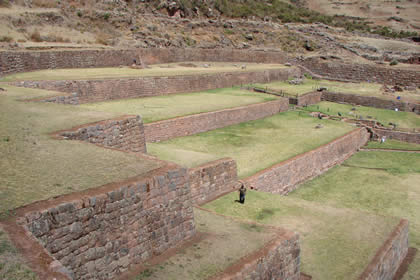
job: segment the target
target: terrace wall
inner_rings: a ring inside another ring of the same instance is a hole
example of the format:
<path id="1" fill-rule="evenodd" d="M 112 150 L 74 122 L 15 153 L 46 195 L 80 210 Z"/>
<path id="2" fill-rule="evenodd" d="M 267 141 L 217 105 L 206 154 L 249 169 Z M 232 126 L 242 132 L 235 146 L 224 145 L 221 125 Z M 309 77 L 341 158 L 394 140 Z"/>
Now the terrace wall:
<path id="1" fill-rule="evenodd" d="M 264 83 L 276 80 L 285 80 L 300 73 L 298 68 L 285 68 L 251 72 L 237 72 L 201 75 L 170 76 L 168 77 L 146 77 L 126 79 L 81 80 L 43 81 L 29 81 L 13 83 L 14 85 L 32 88 L 39 88 L 56 91 L 70 93 L 72 98 L 65 98 L 61 96 L 56 98 L 49 98 L 44 101 L 61 103 L 74 104 L 93 102 L 97 102 L 114 99 L 156 96 L 178 93 L 194 92 L 219 88 L 224 88 L 247 83 Z M 77 97 L 77 103 L 73 100 Z"/>
<path id="2" fill-rule="evenodd" d="M 145 133 L 147 142 L 157 142 L 183 136 L 191 135 L 231 125 L 253 120 L 264 118 L 288 110 L 288 100 L 284 98 L 281 98 L 276 100 L 262 103 L 222 110 L 169 119 L 147 124 L 145 124 Z"/>
<path id="3" fill-rule="evenodd" d="M 122 272 L 127 270 L 133 265 L 144 263 L 147 259 L 160 254 L 195 234 L 195 229 L 188 176 L 186 169 L 174 165 L 161 168 L 125 182 L 107 185 L 96 189 L 68 195 L 72 200 L 59 199 L 42 202 L 37 204 L 49 203 L 48 207 L 28 212 L 20 221 L 34 237 L 45 247 L 47 251 L 67 269 L 67 275 L 76 279 L 113 279 Z M 27 206 L 32 209 L 39 206 Z"/>
<path id="4" fill-rule="evenodd" d="M 229 158 L 225 158 L 207 163 L 188 170 L 190 181 L 192 201 L 195 204 L 201 205 L 233 190 L 238 187 L 237 166 L 235 161 Z"/>
<path id="5" fill-rule="evenodd" d="M 298 184 L 321 174 L 333 166 L 342 162 L 353 154 L 369 140 L 369 134 L 365 128 L 358 128 L 335 140 L 316 149 L 294 157 L 290 159 L 275 165 L 256 174 L 246 179 L 246 182 L 250 184 L 254 189 L 262 191 L 280 194 L 286 194 L 297 188 Z"/>
<path id="6" fill-rule="evenodd" d="M 146 153 L 146 144 L 143 123 L 140 116 L 129 116 L 121 118 L 103 121 L 89 124 L 75 128 L 74 129 L 57 133 L 60 136 L 70 140 L 79 140 L 89 142 L 100 146 L 117 149 L 125 151 Z"/>
<path id="7" fill-rule="evenodd" d="M 397 68 L 393 68 L 382 66 L 378 66 L 367 64 L 347 64 L 336 62 L 327 62 L 323 61 L 318 58 L 309 58 L 299 62 L 302 65 L 309 69 L 314 73 L 323 77 L 323 78 L 335 80 L 343 80 L 371 82 L 390 84 L 396 84 L 412 86 L 413 85 L 420 86 L 420 71 Z"/>
<path id="8" fill-rule="evenodd" d="M 398 101 L 396 100 L 382 99 L 377 97 L 369 96 L 364 96 L 352 94 L 348 94 L 324 91 L 322 95 L 322 100 L 327 101 L 339 103 L 346 103 L 365 106 L 393 110 L 397 107 L 399 111 L 413 112 L 420 115 L 420 104 L 411 103 Z"/>
<path id="9" fill-rule="evenodd" d="M 217 277 L 211 278 L 214 280 L 240 280 L 244 279 L 263 280 L 267 279 L 288 280 L 300 280 L 300 253 L 299 236 L 295 233 L 286 232 L 260 250 L 244 258 L 237 263 L 230 267 L 223 273 Z"/>
<path id="10" fill-rule="evenodd" d="M 398 225 L 384 244 L 379 250 L 371 262 L 359 278 L 359 280 L 389 280 L 393 279 L 398 269 L 405 258 L 408 252 L 408 246 L 409 224 L 407 220 L 401 220 Z"/>
<path id="11" fill-rule="evenodd" d="M 254 51 L 227 49 L 211 49 L 158 48 L 146 48 L 144 49 L 120 50 L 62 50 L 40 51 L 6 51 L 0 52 L 0 76 L 15 73 L 46 69 L 73 68 L 108 67 L 117 67 L 121 65 L 131 65 L 135 58 L 138 62 L 142 61 L 147 64 L 153 64 L 177 62 L 191 61 L 238 62 L 273 63 L 284 63 L 289 60 L 285 53 L 274 51 Z"/>
<path id="12" fill-rule="evenodd" d="M 314 91 L 316 92 L 310 92 L 297 97 L 298 98 L 289 98 L 289 103 L 292 104 L 300 106 L 305 106 L 315 104 L 320 102 L 321 100 L 322 92 Z"/>
<path id="13" fill-rule="evenodd" d="M 413 133 L 401 131 L 386 129 L 372 128 L 372 129 L 374 133 L 377 138 L 381 138 L 382 136 L 386 136 L 387 139 L 390 139 L 402 141 L 412 143 L 420 144 L 420 133 Z"/>

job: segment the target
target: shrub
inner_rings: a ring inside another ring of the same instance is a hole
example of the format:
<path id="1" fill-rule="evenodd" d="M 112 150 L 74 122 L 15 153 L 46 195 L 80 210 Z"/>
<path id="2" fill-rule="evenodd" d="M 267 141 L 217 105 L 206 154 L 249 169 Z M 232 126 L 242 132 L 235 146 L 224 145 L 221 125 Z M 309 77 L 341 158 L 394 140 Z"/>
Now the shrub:
<path id="1" fill-rule="evenodd" d="M 9 36 L 0 36 L 0 42 L 12 42 L 13 38 Z"/>
<path id="2" fill-rule="evenodd" d="M 394 59 L 394 60 L 391 61 L 389 65 L 393 66 L 398 64 L 398 61 Z"/>
<path id="3" fill-rule="evenodd" d="M 37 29 L 35 29 L 30 36 L 31 40 L 35 42 L 41 42 L 43 41 L 39 32 Z"/>
<path id="4" fill-rule="evenodd" d="M 9 7 L 10 6 L 10 2 L 7 0 L 0 0 L 0 7 Z"/>

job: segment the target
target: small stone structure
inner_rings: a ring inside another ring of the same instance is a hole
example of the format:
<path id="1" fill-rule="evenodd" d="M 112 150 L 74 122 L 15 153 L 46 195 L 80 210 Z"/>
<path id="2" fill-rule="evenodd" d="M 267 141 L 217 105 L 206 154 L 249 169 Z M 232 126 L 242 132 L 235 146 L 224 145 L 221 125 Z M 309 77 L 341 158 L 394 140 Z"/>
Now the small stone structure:
<path id="1" fill-rule="evenodd" d="M 308 152 L 301 154 L 261 171 L 256 174 L 244 180 L 255 189 L 261 191 L 282 194 L 284 195 L 296 189 L 299 184 L 309 179 L 319 175 L 335 165 L 341 163 L 357 151 L 361 146 L 365 145 L 369 138 L 369 134 L 365 128 L 358 128 L 331 142 Z"/>
<path id="2" fill-rule="evenodd" d="M 125 151 L 146 153 L 146 144 L 143 123 L 140 116 L 129 116 L 125 117 L 122 117 L 118 119 L 113 119 L 85 125 L 70 130 L 58 132 L 57 134 L 65 139 L 86 141 L 101 146 L 109 148 L 113 148 Z"/>
<path id="3" fill-rule="evenodd" d="M 318 103 L 321 101 L 322 93 L 323 92 L 314 91 L 316 92 L 312 92 L 306 93 L 295 98 L 291 97 L 290 99 L 289 97 L 289 103 L 292 104 L 299 106 L 306 106 Z"/>
<path id="4" fill-rule="evenodd" d="M 376 139 L 381 139 L 383 135 L 384 136 L 388 139 L 390 139 L 407 142 L 410 143 L 420 144 L 420 132 L 414 133 L 388 129 L 374 128 L 372 130 L 375 135 Z"/>
<path id="5" fill-rule="evenodd" d="M 393 279 L 397 271 L 401 264 L 404 260 L 408 252 L 409 225 L 408 221 L 403 219 L 400 222 L 380 249 L 362 274 L 359 278 L 359 280 L 389 280 Z"/>
<path id="6" fill-rule="evenodd" d="M 288 110 L 288 100 L 284 98 L 280 98 L 280 99 L 272 101 L 227 109 L 181 117 L 145 124 L 145 133 L 147 142 L 157 142 L 183 136 L 191 135 L 223 127 L 248 121 L 255 120 L 270 116 Z"/>

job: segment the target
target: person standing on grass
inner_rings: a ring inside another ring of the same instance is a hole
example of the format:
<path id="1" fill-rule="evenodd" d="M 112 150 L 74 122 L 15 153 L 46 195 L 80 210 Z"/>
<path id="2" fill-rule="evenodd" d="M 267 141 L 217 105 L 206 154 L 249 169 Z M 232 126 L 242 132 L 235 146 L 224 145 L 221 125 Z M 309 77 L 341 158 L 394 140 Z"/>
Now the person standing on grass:
<path id="1" fill-rule="evenodd" d="M 241 180 L 241 186 L 239 190 L 239 202 L 242 204 L 244 204 L 245 200 L 246 191 L 247 189 L 245 187 L 243 182 Z"/>

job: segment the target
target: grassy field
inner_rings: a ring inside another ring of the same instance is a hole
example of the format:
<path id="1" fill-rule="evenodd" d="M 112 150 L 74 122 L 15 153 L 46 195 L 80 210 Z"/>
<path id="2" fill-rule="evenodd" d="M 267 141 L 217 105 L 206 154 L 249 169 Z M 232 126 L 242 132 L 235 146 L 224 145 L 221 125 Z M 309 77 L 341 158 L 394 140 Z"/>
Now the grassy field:
<path id="1" fill-rule="evenodd" d="M 0 78 L 0 82 L 10 82 L 28 80 L 77 80 L 98 79 L 129 78 L 153 76 L 168 76 L 187 75 L 210 74 L 226 72 L 240 72 L 261 71 L 271 69 L 278 69 L 286 67 L 280 64 L 267 64 L 245 63 L 232 63 L 210 62 L 185 62 L 183 63 L 176 63 L 151 65 L 145 69 L 135 69 L 128 67 L 98 68 L 59 69 L 34 71 L 34 72 L 19 73 L 10 75 Z M 246 65 L 246 69 L 241 68 L 242 65 Z M 208 64 L 208 68 L 203 66 Z"/>
<path id="2" fill-rule="evenodd" d="M 394 140 L 387 139 L 384 143 L 380 143 L 379 141 L 370 141 L 366 147 L 366 148 L 375 149 L 394 149 L 405 150 L 420 151 L 420 145 L 418 144 L 410 143 Z"/>
<path id="3" fill-rule="evenodd" d="M 35 280 L 39 279 L 36 274 L 31 271 L 27 266 L 15 247 L 11 243 L 9 239 L 2 229 L 0 227 L 0 279 L 15 280 Z"/>
<path id="4" fill-rule="evenodd" d="M 361 273 L 397 223 L 398 219 L 379 216 L 351 209 L 338 208 L 300 199 L 254 191 L 248 191 L 244 205 L 232 202 L 238 197 L 237 193 L 231 193 L 207 204 L 204 207 L 214 211 L 242 219 L 254 221 L 265 224 L 283 227 L 298 232 L 301 240 L 301 271 L 312 276 L 314 280 L 329 279 L 356 279 Z"/>
<path id="5" fill-rule="evenodd" d="M 148 144 L 148 152 L 162 159 L 173 161 L 183 166 L 190 167 L 223 157 L 231 157 L 236 160 L 238 167 L 238 173 L 241 178 L 249 176 L 263 169 L 294 156 L 313 149 L 351 131 L 354 127 L 344 123 L 327 120 L 319 120 L 310 116 L 303 112 L 289 111 L 263 119 L 239 124 L 195 135 L 173 139 L 168 141 Z M 319 129 L 314 128 L 321 123 L 324 127 Z"/>
<path id="6" fill-rule="evenodd" d="M 394 94 L 384 95 L 381 89 L 382 85 L 374 83 L 350 83 L 334 81 L 323 80 L 305 79 L 303 84 L 297 85 L 292 85 L 287 81 L 282 81 L 263 84 L 253 84 L 258 87 L 273 89 L 277 91 L 282 91 L 288 94 L 297 95 L 302 95 L 309 92 L 315 91 L 321 87 L 327 87 L 328 91 L 344 93 L 378 97 L 388 99 L 396 99 L 397 96 L 401 96 L 402 100 L 409 99 L 420 101 L 420 92 L 418 89 L 414 91 L 409 91 L 397 92 Z"/>
<path id="7" fill-rule="evenodd" d="M 240 88 L 224 88 L 194 93 L 169 95 L 145 98 L 128 99 L 86 104 L 80 105 L 83 108 L 95 111 L 113 112 L 116 113 L 141 115 L 145 123 L 181 116 L 230 108 L 268 101 L 276 99 L 274 96 L 238 89 Z"/>
<path id="8" fill-rule="evenodd" d="M 160 165 L 154 161 L 142 159 L 134 155 L 98 147 L 94 145 L 76 141 L 60 141 L 50 138 L 49 133 L 82 124 L 114 117 L 118 114 L 91 112 L 75 106 L 46 103 L 22 102 L 18 99 L 42 96 L 47 92 L 36 90 L 3 86 L 7 91 L 0 94 L 0 157 L 0 213 L 25 204 L 59 195 L 102 185 L 106 183 L 122 180 L 148 171 L 156 168 Z"/>
<path id="9" fill-rule="evenodd" d="M 397 128 L 420 128 L 420 115 L 413 113 L 409 112 L 405 112 L 374 108 L 370 107 L 358 106 L 355 107 L 351 105 L 328 102 L 323 101 L 317 104 L 306 107 L 305 110 L 310 111 L 319 111 L 326 114 L 337 116 L 339 111 L 343 117 L 354 119 L 358 119 L 361 117 L 366 120 L 376 120 L 384 125 L 388 127 L 393 127 L 388 123 L 395 123 L 397 126 Z M 352 108 L 356 108 L 353 112 Z M 370 116 L 372 118 L 367 118 Z"/>
<path id="10" fill-rule="evenodd" d="M 136 280 L 145 279 L 155 280 L 164 279 L 170 280 L 183 279 L 206 279 L 222 271 L 246 255 L 260 248 L 274 237 L 274 231 L 260 226 L 246 223 L 233 221 L 199 209 L 194 209 L 194 213 L 197 229 L 197 231 L 205 234 L 205 238 L 199 242 L 182 250 L 164 262 L 154 266 L 148 266 L 148 268 L 135 278 Z"/>
<path id="11" fill-rule="evenodd" d="M 334 168 L 317 178 L 303 185 L 296 191 L 288 196 L 333 207 L 346 207 L 352 209 L 359 209 L 375 214 L 393 216 L 405 218 L 410 221 L 410 246 L 420 249 L 420 154 L 413 153 L 385 152 L 374 151 L 376 152 L 360 152 L 356 154 L 341 166 Z M 410 272 L 406 279 L 420 279 L 420 260 L 418 256 L 415 262 L 410 268 Z"/>

